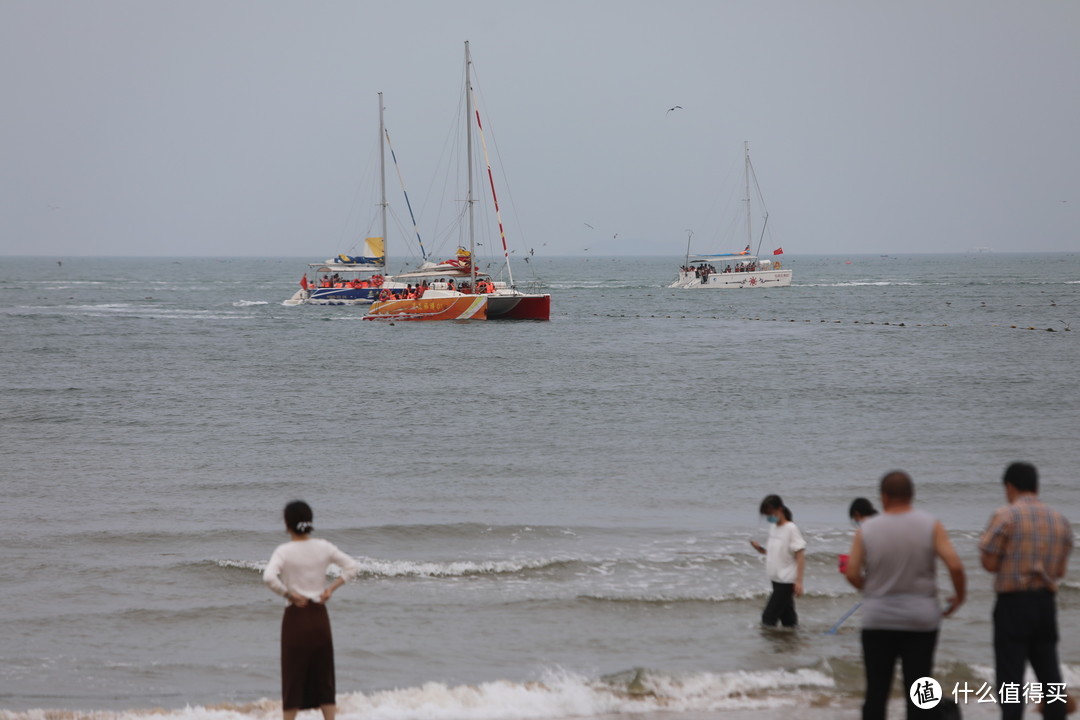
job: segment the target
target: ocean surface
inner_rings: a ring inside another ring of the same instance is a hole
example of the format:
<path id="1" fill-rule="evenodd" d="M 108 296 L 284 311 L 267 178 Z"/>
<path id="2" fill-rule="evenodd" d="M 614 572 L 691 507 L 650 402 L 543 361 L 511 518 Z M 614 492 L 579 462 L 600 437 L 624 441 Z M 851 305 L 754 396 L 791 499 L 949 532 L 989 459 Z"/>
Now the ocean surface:
<path id="1" fill-rule="evenodd" d="M 317 532 L 357 559 L 362 573 L 331 600 L 340 716 L 349 720 L 572 718 L 696 720 L 751 717 L 856 718 L 863 688 L 858 612 L 834 634 L 825 633 L 859 600 L 835 567 L 853 537 L 846 507 L 856 495 L 873 498 L 882 473 L 905 468 L 916 482 L 916 504 L 943 520 L 968 569 L 970 600 L 941 630 L 935 675 L 946 688 L 992 680 L 991 579 L 978 565 L 977 536 L 1004 496 L 999 479 L 1008 462 L 1024 459 L 1040 467 L 1043 498 L 1080 520 L 1080 254 L 1026 255 L 974 254 L 931 256 L 784 256 L 795 277 L 791 288 L 723 291 L 670 290 L 682 258 L 534 258 L 517 276 L 534 274 L 552 293 L 551 322 L 375 323 L 362 321 L 363 307 L 285 307 L 309 258 L 5 258 L 0 260 L 1 468 L 0 718 L 278 718 L 278 635 L 283 602 L 262 585 L 261 570 L 284 535 L 281 508 L 296 497 L 312 503 Z M 806 588 L 797 631 L 763 630 L 758 621 L 769 590 L 762 561 L 747 542 L 767 535 L 757 505 L 769 493 L 781 494 L 809 542 Z M 1060 594 L 1061 653 L 1070 685 L 1080 681 L 1080 570 L 1077 557 Z M 992 717 L 995 707 L 971 704 L 964 717 Z"/>

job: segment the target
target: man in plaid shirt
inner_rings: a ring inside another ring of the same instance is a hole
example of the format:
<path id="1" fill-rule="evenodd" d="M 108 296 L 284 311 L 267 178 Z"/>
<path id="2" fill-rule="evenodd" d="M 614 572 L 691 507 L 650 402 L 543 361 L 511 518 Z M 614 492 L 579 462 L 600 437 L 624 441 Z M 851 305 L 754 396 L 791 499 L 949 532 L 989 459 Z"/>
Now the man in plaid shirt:
<path id="1" fill-rule="evenodd" d="M 993 614 L 997 685 L 1023 684 L 1026 661 L 1030 662 L 1039 681 L 1044 684 L 1063 683 L 1057 652 L 1058 632 L 1056 616 L 1056 584 L 1065 574 L 1069 555 L 1074 543 L 1071 525 L 1065 517 L 1039 500 L 1037 468 L 1028 463 L 1014 463 L 1006 469 L 1003 480 L 1008 504 L 995 512 L 981 538 L 979 546 L 983 568 L 996 574 L 994 586 L 997 598 Z M 1046 703 L 1043 709 L 1046 720 L 1065 720 L 1066 702 Z M 1019 720 L 1023 715 L 1024 704 L 1001 702 L 1002 720 Z"/>

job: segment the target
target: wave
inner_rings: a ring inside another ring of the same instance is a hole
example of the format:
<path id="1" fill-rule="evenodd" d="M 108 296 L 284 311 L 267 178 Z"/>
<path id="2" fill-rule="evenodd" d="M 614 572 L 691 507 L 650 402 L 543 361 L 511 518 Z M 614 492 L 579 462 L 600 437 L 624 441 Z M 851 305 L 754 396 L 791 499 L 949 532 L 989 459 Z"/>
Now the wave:
<path id="1" fill-rule="evenodd" d="M 830 677 L 815 670 L 746 672 L 718 674 L 706 673 L 679 676 L 642 669 L 635 669 L 593 680 L 572 672 L 553 671 L 537 682 L 498 681 L 466 686 L 450 686 L 440 683 L 429 683 L 417 688 L 345 695 L 338 705 L 340 716 L 383 720 L 496 719 L 500 720 L 631 715 L 653 712 L 680 712 L 729 709 L 755 709 L 792 707 L 834 685 Z"/>
<path id="2" fill-rule="evenodd" d="M 573 530 L 565 526 L 531 525 L 502 525 L 464 522 L 460 523 L 425 524 L 389 524 L 350 529 L 342 532 L 349 537 L 365 541 L 395 539 L 414 540 L 418 537 L 429 539 L 439 538 L 452 539 L 500 538 L 515 541 L 529 537 L 575 537 L 582 532 L 597 534 L 608 532 L 619 533 L 620 529 L 609 530 L 587 527 Z"/>
<path id="3" fill-rule="evenodd" d="M 432 578 L 458 578 L 476 576 L 518 574 L 523 572 L 556 568 L 575 562 L 569 559 L 499 560 L 430 561 L 394 560 L 381 560 L 369 558 L 356 558 L 360 577 L 377 578 L 405 578 L 409 577 Z M 217 560 L 217 567 L 258 571 L 260 573 L 265 569 L 266 561 L 251 561 Z M 331 567 L 330 576 L 340 576 L 340 570 Z"/>
<path id="4" fill-rule="evenodd" d="M 597 678 L 561 670 L 548 671 L 539 680 L 522 682 L 503 680 L 456 686 L 435 682 L 407 688 L 367 692 L 338 693 L 337 716 L 343 720 L 532 720 L 621 716 L 644 717 L 645 713 L 671 713 L 703 711 L 789 709 L 815 702 L 820 706 L 825 695 L 836 686 L 830 676 L 821 671 L 808 669 L 747 672 L 673 674 L 639 668 Z M 248 703 L 229 703 L 170 710 L 157 709 L 89 712 L 32 710 L 24 712 L 0 711 L 0 720 L 133 720 L 151 717 L 155 720 L 275 720 L 281 715 L 280 702 L 264 699 Z"/>
<path id="5" fill-rule="evenodd" d="M 266 301 L 238 300 L 231 304 L 235 307 L 244 307 L 262 305 L 268 305 L 270 302 Z"/>
<path id="6" fill-rule="evenodd" d="M 716 603 L 739 602 L 762 599 L 770 595 L 772 589 L 755 587 L 721 594 L 684 595 L 660 593 L 650 595 L 584 594 L 578 596 L 578 600 L 603 603 L 658 605 L 667 605 L 687 603 Z M 819 598 L 830 599 L 856 597 L 854 592 L 841 591 L 817 591 L 804 593 L 803 599 Z"/>
<path id="7" fill-rule="evenodd" d="M 49 317 L 62 319 L 71 317 L 84 318 L 108 318 L 162 320 L 227 320 L 248 319 L 253 316 L 237 312 L 210 310 L 195 310 L 144 304 L 118 303 L 104 303 L 93 305 L 46 306 L 23 306 L 15 308 L 35 317 Z M 18 315 L 23 313 L 6 310 L 7 314 Z"/>
<path id="8" fill-rule="evenodd" d="M 868 287 L 907 286 L 944 285 L 948 283 L 940 282 L 923 282 L 897 281 L 884 280 L 876 281 L 864 280 L 866 281 L 843 281 L 831 283 L 800 283 L 799 287 Z"/>

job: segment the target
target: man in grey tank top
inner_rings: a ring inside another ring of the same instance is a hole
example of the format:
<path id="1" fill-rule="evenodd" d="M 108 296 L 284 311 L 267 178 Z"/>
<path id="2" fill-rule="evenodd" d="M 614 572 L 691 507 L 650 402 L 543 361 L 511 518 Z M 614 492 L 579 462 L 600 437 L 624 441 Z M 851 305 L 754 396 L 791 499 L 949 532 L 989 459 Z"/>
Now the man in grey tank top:
<path id="1" fill-rule="evenodd" d="M 966 584 L 963 566 L 942 524 L 929 514 L 913 508 L 914 488 L 911 478 L 904 472 L 894 470 L 881 479 L 881 499 L 884 512 L 864 521 L 854 539 L 845 575 L 853 586 L 862 590 L 862 640 L 866 681 L 862 720 L 884 720 L 896 661 L 901 659 L 909 720 L 926 715 L 911 701 L 910 688 L 917 679 L 932 675 L 934 653 L 941 618 L 952 614 L 965 600 Z M 955 593 L 948 599 L 944 614 L 938 604 L 936 577 L 936 558 L 944 562 L 950 574 Z"/>

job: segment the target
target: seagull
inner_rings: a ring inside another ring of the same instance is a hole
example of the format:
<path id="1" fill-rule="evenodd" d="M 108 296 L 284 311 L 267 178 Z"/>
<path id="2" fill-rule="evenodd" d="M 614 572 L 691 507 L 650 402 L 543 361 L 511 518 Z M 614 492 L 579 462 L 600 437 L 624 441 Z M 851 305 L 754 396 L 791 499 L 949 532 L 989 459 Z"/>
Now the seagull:
<path id="1" fill-rule="evenodd" d="M 668 109 L 667 113 L 669 113 L 677 109 L 683 109 L 682 106 L 677 105 Z"/>
<path id="2" fill-rule="evenodd" d="M 585 226 L 590 228 L 591 229 L 595 229 L 593 226 L 587 223 L 584 223 Z"/>

